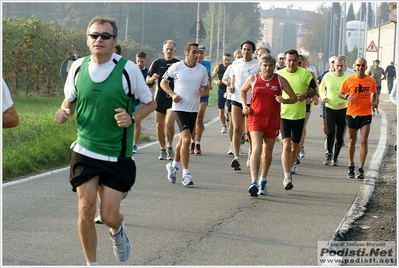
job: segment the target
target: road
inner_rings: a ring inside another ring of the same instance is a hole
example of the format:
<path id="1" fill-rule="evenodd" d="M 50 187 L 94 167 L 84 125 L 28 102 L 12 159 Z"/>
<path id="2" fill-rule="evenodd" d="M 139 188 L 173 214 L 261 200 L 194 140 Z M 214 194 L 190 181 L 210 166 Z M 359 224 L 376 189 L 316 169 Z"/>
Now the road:
<path id="1" fill-rule="evenodd" d="M 242 171 L 233 171 L 229 164 L 233 157 L 227 155 L 228 135 L 220 133 L 220 124 L 217 118 L 217 107 L 208 107 L 206 114 L 206 127 L 202 141 L 203 155 L 191 155 L 189 168 L 195 185 L 187 189 L 180 184 L 181 173 L 179 169 L 177 183 L 171 184 L 166 177 L 165 161 L 158 160 L 159 148 L 157 141 L 140 144 L 138 153 L 135 157 L 137 168 L 137 177 L 135 185 L 120 207 L 125 217 L 126 230 L 133 243 L 133 253 L 126 262 L 120 263 L 114 258 L 108 227 L 97 224 L 98 240 L 98 265 L 241 265 L 317 265 L 317 242 L 332 239 L 352 213 L 361 188 L 365 186 L 364 182 L 346 177 L 348 159 L 346 146 L 341 150 L 340 166 L 326 166 L 322 163 L 324 159 L 324 137 L 322 133 L 319 106 L 315 106 L 308 124 L 308 132 L 305 144 L 306 156 L 298 167 L 298 174 L 293 176 L 294 190 L 286 191 L 282 187 L 283 173 L 280 160 L 281 146 L 276 143 L 268 179 L 268 195 L 255 198 L 249 196 L 250 173 L 245 164 L 249 144 L 243 144 Z M 58 170 L 14 182 L 3 184 L 3 266 L 39 266 L 86 265 L 77 230 L 77 199 L 68 182 L 69 168 Z M 365 168 L 368 178 L 378 175 L 379 164 L 385 147 L 386 123 L 382 105 L 380 114 L 373 117 L 372 127 L 369 140 L 369 151 Z M 154 120 L 150 117 L 143 127 L 147 132 Z M 357 165 L 359 156 L 359 144 L 354 157 Z M 387 95 L 382 93 L 381 98 L 387 100 Z"/>

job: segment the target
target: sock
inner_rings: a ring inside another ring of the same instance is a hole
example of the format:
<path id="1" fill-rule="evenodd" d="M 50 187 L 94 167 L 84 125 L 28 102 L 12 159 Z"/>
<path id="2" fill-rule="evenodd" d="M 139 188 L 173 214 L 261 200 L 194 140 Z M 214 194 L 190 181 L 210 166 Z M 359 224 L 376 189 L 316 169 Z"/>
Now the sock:
<path id="1" fill-rule="evenodd" d="M 239 161 L 241 159 L 237 156 L 236 156 L 233 158 Z"/>
<path id="2" fill-rule="evenodd" d="M 195 144 L 200 144 L 200 141 L 196 141 Z"/>
<path id="3" fill-rule="evenodd" d="M 230 141 L 230 145 L 233 145 L 232 141 Z"/>
<path id="4" fill-rule="evenodd" d="M 190 174 L 189 169 L 183 169 L 183 176 L 187 174 Z"/>
<path id="5" fill-rule="evenodd" d="M 87 266 L 98 266 L 98 263 L 96 262 L 87 262 Z"/>
<path id="6" fill-rule="evenodd" d="M 116 232 L 115 233 L 111 227 L 110 230 L 110 231 L 112 235 L 118 234 L 121 230 L 122 226 L 121 224 Z"/>
<path id="7" fill-rule="evenodd" d="M 191 143 L 195 143 L 195 140 L 193 139 L 191 139 Z"/>
<path id="8" fill-rule="evenodd" d="M 173 167 L 179 168 L 178 167 L 179 162 L 177 162 L 174 160 L 173 159 L 172 166 Z"/>
<path id="9" fill-rule="evenodd" d="M 287 178 L 287 177 L 290 178 L 290 172 L 286 173 L 284 173 L 284 177 Z"/>
<path id="10" fill-rule="evenodd" d="M 266 177 L 259 177 L 259 181 L 266 181 L 267 180 Z"/>

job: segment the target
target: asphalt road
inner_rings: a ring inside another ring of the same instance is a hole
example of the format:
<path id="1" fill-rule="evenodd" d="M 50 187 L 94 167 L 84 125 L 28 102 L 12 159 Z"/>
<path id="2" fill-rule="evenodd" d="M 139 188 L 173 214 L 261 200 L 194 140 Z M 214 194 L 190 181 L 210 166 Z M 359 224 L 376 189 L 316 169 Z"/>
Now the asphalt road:
<path id="1" fill-rule="evenodd" d="M 207 125 L 202 140 L 203 155 L 191 155 L 189 168 L 195 185 L 187 189 L 180 183 L 181 169 L 178 173 L 177 183 L 173 184 L 167 180 L 166 161 L 158 161 L 159 147 L 157 142 L 139 144 L 139 152 L 135 156 L 137 167 L 137 178 L 134 187 L 122 204 L 121 211 L 124 215 L 126 230 L 133 243 L 132 256 L 124 263 L 118 262 L 114 256 L 108 228 L 103 225 L 97 225 L 98 241 L 98 265 L 174 265 L 178 266 L 201 265 L 317 265 L 317 242 L 331 240 L 350 213 L 353 205 L 364 182 L 346 177 L 348 159 L 346 146 L 341 150 L 340 166 L 326 166 L 322 163 L 324 159 L 324 134 L 322 133 L 319 106 L 315 106 L 312 112 L 305 144 L 306 156 L 298 167 L 298 174 L 293 176 L 294 190 L 286 191 L 282 187 L 283 173 L 280 160 L 281 148 L 279 143 L 275 144 L 273 159 L 268 178 L 268 195 L 255 198 L 249 196 L 250 175 L 249 168 L 245 167 L 248 144 L 243 145 L 242 171 L 234 171 L 230 166 L 231 156 L 227 156 L 228 134 L 220 133 L 221 126 L 217 118 L 217 107 L 208 107 L 206 114 Z M 3 233 L 2 266 L 63 266 L 86 265 L 77 230 L 77 199 L 68 182 L 69 168 L 58 170 L 3 185 Z M 369 151 L 365 169 L 368 177 L 378 175 L 379 161 L 385 147 L 386 129 L 382 102 L 380 114 L 373 117 L 372 127 L 369 139 Z M 152 115 L 142 124 L 145 131 L 154 132 Z M 357 165 L 360 148 L 358 144 L 355 157 Z M 381 98 L 387 100 L 387 96 L 382 93 Z"/>

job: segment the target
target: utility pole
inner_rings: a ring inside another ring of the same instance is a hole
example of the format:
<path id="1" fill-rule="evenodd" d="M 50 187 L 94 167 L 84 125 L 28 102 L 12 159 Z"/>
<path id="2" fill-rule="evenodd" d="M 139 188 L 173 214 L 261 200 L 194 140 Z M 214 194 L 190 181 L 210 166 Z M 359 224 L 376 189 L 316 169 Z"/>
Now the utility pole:
<path id="1" fill-rule="evenodd" d="M 199 44 L 200 32 L 200 4 L 198 1 L 197 12 L 197 20 L 196 35 L 196 43 Z"/>
<path id="2" fill-rule="evenodd" d="M 221 8 L 221 3 L 219 2 L 218 18 L 218 22 L 217 39 L 217 51 L 216 62 L 219 62 L 219 55 L 220 45 L 219 47 L 220 41 L 220 24 Z"/>

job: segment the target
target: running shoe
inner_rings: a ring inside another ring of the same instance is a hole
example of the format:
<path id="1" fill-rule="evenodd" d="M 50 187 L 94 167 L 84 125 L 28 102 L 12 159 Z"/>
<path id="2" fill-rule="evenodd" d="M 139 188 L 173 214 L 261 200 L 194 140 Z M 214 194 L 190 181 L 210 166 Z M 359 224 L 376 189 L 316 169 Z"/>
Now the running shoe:
<path id="1" fill-rule="evenodd" d="M 258 197 L 258 184 L 255 180 L 254 183 L 253 181 L 248 190 L 248 192 L 249 192 L 251 196 Z"/>
<path id="2" fill-rule="evenodd" d="M 227 153 L 227 155 L 234 155 L 233 146 L 234 145 L 230 144 L 229 149 Z"/>
<path id="3" fill-rule="evenodd" d="M 357 172 L 356 178 L 359 179 L 363 180 L 365 177 L 363 168 L 359 168 Z"/>
<path id="4" fill-rule="evenodd" d="M 191 177 L 190 173 L 186 173 L 188 174 L 183 175 L 182 182 L 183 186 L 187 187 L 188 186 L 194 185 L 194 184 L 192 180 L 192 175 Z"/>
<path id="5" fill-rule="evenodd" d="M 194 154 L 195 147 L 195 143 L 193 142 L 192 141 L 190 148 L 190 154 Z"/>
<path id="6" fill-rule="evenodd" d="M 118 234 L 112 235 L 111 233 L 111 237 L 113 244 L 113 248 L 114 254 L 117 259 L 122 262 L 126 261 L 129 257 L 130 256 L 132 247 L 131 242 L 125 231 L 124 224 L 122 221 L 121 229 Z"/>
<path id="7" fill-rule="evenodd" d="M 166 163 L 166 168 L 168 172 L 168 173 L 167 177 L 170 182 L 175 183 L 176 181 L 176 173 L 178 169 L 177 167 L 173 167 L 172 164 L 172 162 L 171 162 L 167 164 Z"/>
<path id="8" fill-rule="evenodd" d="M 333 159 L 333 166 L 338 166 L 339 164 L 338 159 Z"/>
<path id="9" fill-rule="evenodd" d="M 133 147 L 133 152 L 135 155 L 138 151 L 138 148 L 136 144 L 134 144 Z"/>
<path id="10" fill-rule="evenodd" d="M 195 146 L 195 150 L 194 153 L 197 154 L 201 154 L 202 153 L 201 148 L 199 143 L 198 142 Z"/>
<path id="11" fill-rule="evenodd" d="M 294 164 L 291 169 L 291 174 L 297 174 L 297 163 L 294 163 Z"/>
<path id="12" fill-rule="evenodd" d="M 355 171 L 354 173 L 355 168 L 354 164 L 349 164 L 348 167 L 348 172 L 347 177 L 353 179 L 355 176 Z"/>
<path id="13" fill-rule="evenodd" d="M 292 179 L 287 177 L 285 179 L 284 177 L 283 184 L 285 190 L 290 190 L 294 187 L 292 183 Z"/>
<path id="14" fill-rule="evenodd" d="M 94 222 L 97 224 L 103 224 L 103 222 L 98 208 L 97 212 L 98 210 L 98 215 L 99 216 L 95 217 Z"/>
<path id="15" fill-rule="evenodd" d="M 241 142 L 241 145 L 245 144 L 246 139 L 246 135 L 247 134 L 243 133 L 241 139 L 240 144 Z"/>
<path id="16" fill-rule="evenodd" d="M 174 155 L 172 147 L 167 147 L 167 160 L 172 160 L 174 159 Z"/>
<path id="17" fill-rule="evenodd" d="M 239 160 L 238 158 L 234 158 L 231 163 L 231 167 L 236 171 L 237 171 L 241 170 Z"/>
<path id="18" fill-rule="evenodd" d="M 332 159 L 332 154 L 327 154 L 324 161 L 322 162 L 326 165 L 331 165 Z"/>
<path id="19" fill-rule="evenodd" d="M 246 165 L 249 169 L 250 166 L 250 160 L 252 152 L 252 151 L 249 150 L 248 153 Z"/>
<path id="20" fill-rule="evenodd" d="M 302 158 L 305 158 L 306 157 L 306 153 L 304 149 L 304 145 L 301 150 L 299 155 L 301 159 Z"/>
<path id="21" fill-rule="evenodd" d="M 226 133 L 227 131 L 227 126 L 223 126 L 221 130 L 221 133 Z"/>
<path id="22" fill-rule="evenodd" d="M 261 180 L 260 183 L 260 188 L 258 192 L 258 195 L 267 195 L 267 180 Z"/>
<path id="23" fill-rule="evenodd" d="M 167 158 L 167 152 L 165 148 L 163 148 L 160 150 L 160 154 L 158 158 L 160 160 L 166 160 Z"/>

